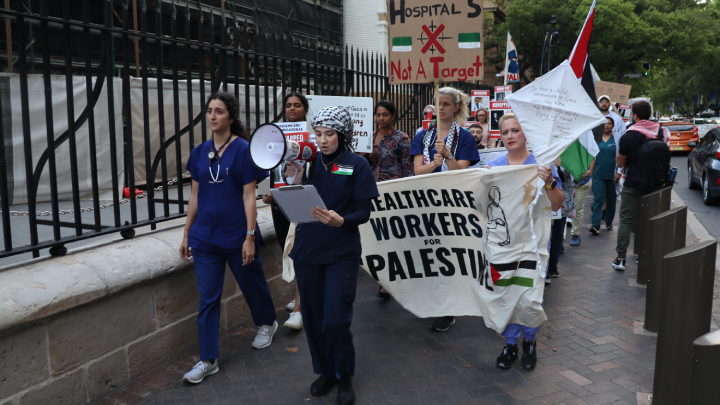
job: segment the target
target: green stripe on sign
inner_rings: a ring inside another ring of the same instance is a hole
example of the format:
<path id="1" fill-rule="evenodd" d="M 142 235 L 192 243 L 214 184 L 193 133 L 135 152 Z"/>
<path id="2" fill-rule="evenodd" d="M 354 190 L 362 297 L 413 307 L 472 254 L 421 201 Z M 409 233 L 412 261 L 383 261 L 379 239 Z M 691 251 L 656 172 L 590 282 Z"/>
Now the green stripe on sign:
<path id="1" fill-rule="evenodd" d="M 411 46 L 412 44 L 412 38 L 408 36 L 409 37 L 394 37 L 392 40 L 392 45 L 395 46 Z"/>
<path id="2" fill-rule="evenodd" d="M 458 36 L 458 41 L 461 42 L 480 42 L 481 38 L 479 31 L 474 33 L 460 33 Z"/>
<path id="3" fill-rule="evenodd" d="M 533 287 L 533 279 L 524 277 L 513 277 L 508 279 L 499 279 L 495 284 L 495 286 L 507 287 L 511 285 L 516 285 L 524 287 Z"/>

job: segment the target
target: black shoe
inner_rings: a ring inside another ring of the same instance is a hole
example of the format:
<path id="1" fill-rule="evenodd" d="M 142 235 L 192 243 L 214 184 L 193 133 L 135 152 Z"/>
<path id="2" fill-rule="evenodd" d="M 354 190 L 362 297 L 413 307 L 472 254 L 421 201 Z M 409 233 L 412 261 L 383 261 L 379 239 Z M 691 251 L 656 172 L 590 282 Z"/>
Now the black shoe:
<path id="1" fill-rule="evenodd" d="M 512 363 L 517 360 L 518 348 L 516 344 L 510 345 L 506 343 L 501 354 L 497 359 L 496 365 L 500 368 L 509 369 L 512 367 Z"/>
<path id="2" fill-rule="evenodd" d="M 338 383 L 337 404 L 342 405 L 351 405 L 355 403 L 355 394 L 352 385 L 352 378 L 349 376 L 342 376 Z"/>
<path id="3" fill-rule="evenodd" d="M 599 229 L 598 227 L 592 226 L 593 227 L 589 228 L 589 232 L 594 235 L 599 235 Z"/>
<path id="4" fill-rule="evenodd" d="M 435 320 L 432 325 L 431 328 L 433 330 L 443 332 L 441 331 L 446 331 L 455 323 L 455 319 L 454 316 L 445 316 Z"/>
<path id="5" fill-rule="evenodd" d="M 606 226 L 606 230 L 611 231 L 614 229 L 612 224 L 607 224 Z"/>
<path id="6" fill-rule="evenodd" d="M 382 287 L 380 287 L 380 289 L 377 295 L 377 297 L 381 298 L 386 299 L 390 298 L 390 294 L 388 292 L 384 292 L 382 291 Z"/>
<path id="7" fill-rule="evenodd" d="M 552 270 L 549 270 L 548 273 L 550 277 L 554 278 L 558 278 L 559 276 L 559 271 L 556 269 Z"/>
<path id="8" fill-rule="evenodd" d="M 337 378 L 333 377 L 328 379 L 323 379 L 321 375 L 316 381 L 311 384 L 310 391 L 313 396 L 323 396 L 330 392 L 333 386 L 335 386 L 338 382 Z"/>
<path id="9" fill-rule="evenodd" d="M 626 260 L 617 258 L 613 261 L 612 266 L 616 269 L 614 270 L 624 271 L 625 269 Z"/>
<path id="10" fill-rule="evenodd" d="M 523 369 L 532 370 L 535 368 L 537 361 L 536 347 L 536 343 L 534 340 L 532 343 L 528 342 L 523 342 L 523 354 L 521 360 L 521 365 Z"/>

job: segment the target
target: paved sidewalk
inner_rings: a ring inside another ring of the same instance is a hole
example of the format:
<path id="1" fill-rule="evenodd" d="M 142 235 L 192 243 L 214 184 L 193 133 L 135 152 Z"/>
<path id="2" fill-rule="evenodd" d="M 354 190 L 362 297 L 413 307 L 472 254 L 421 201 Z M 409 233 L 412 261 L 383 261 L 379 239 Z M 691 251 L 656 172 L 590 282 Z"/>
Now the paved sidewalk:
<path id="1" fill-rule="evenodd" d="M 377 286 L 365 272 L 360 273 L 353 327 L 357 357 L 355 388 L 359 404 L 645 404 L 652 387 L 656 337 L 642 332 L 641 321 L 644 315 L 645 288 L 634 286 L 636 264 L 631 259 L 626 272 L 617 272 L 610 265 L 614 257 L 616 231 L 602 231 L 600 236 L 592 237 L 584 226 L 581 247 L 569 247 L 570 231 L 568 227 L 564 253 L 559 264 L 560 275 L 545 291 L 545 308 L 549 319 L 538 333 L 538 365 L 534 371 L 520 370 L 519 360 L 511 370 L 496 369 L 495 362 L 504 342 L 496 332 L 485 327 L 481 318 L 460 317 L 449 331 L 440 333 L 430 330 L 431 319 L 417 319 L 391 299 L 384 302 L 375 297 Z M 198 351 L 186 353 L 96 402 L 103 405 L 137 404 L 335 404 L 336 389 L 323 398 L 311 397 L 308 386 L 315 379 L 304 333 L 280 328 L 270 348 L 258 351 L 250 348 L 256 329 L 245 324 L 221 336 L 220 372 L 196 386 L 182 383 L 181 378 L 198 360 Z M 279 322 L 284 322 L 290 313 L 278 309 Z"/>

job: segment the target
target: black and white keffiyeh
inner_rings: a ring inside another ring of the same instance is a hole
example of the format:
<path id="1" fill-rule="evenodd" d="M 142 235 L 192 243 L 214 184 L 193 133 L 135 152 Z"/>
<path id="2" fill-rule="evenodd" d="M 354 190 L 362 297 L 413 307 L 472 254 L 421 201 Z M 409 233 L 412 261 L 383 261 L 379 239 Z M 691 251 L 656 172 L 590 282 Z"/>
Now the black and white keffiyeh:
<path id="1" fill-rule="evenodd" d="M 311 124 L 313 128 L 320 126 L 332 129 L 342 135 L 346 148 L 351 151 L 354 150 L 353 145 L 353 136 L 354 126 L 352 118 L 350 114 L 345 108 L 333 106 L 329 106 L 322 109 L 314 116 Z"/>
<path id="2" fill-rule="evenodd" d="M 426 132 L 423 141 L 424 148 L 423 149 L 423 156 L 424 164 L 429 164 L 434 157 L 431 157 L 429 152 L 430 146 L 434 144 L 437 138 L 437 127 L 434 123 Z M 445 142 L 448 149 L 453 155 L 456 154 L 457 150 L 460 127 L 456 120 L 453 123 Z"/>

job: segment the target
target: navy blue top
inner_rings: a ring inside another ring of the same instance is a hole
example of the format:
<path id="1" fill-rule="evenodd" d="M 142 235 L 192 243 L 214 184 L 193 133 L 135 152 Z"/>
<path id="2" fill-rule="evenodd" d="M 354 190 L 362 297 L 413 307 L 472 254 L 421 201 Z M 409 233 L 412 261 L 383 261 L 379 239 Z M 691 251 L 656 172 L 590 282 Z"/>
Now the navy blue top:
<path id="1" fill-rule="evenodd" d="M 326 171 L 319 158 L 314 162 L 315 168 L 310 184 L 314 185 L 328 210 L 332 210 L 344 218 L 357 210 L 359 201 L 371 199 L 380 196 L 377 187 L 373 173 L 366 159 L 349 151 L 344 151 L 335 161 L 335 165 L 341 165 L 345 168 L 352 167 L 352 175 L 331 173 L 332 165 Z M 318 222 L 299 224 L 297 228 L 294 245 L 290 255 L 295 262 L 316 265 L 322 265 L 331 264 L 346 260 L 360 260 L 362 250 L 359 229 L 357 224 L 353 226 L 334 227 Z"/>
<path id="2" fill-rule="evenodd" d="M 459 131 L 459 137 L 456 153 L 454 153 L 455 160 L 465 160 L 469 161 L 471 166 L 479 162 L 480 160 L 477 146 L 473 136 L 469 131 L 461 127 Z M 417 133 L 413 140 L 409 153 L 410 156 L 418 155 L 423 155 L 424 146 L 423 141 L 425 135 L 430 128 Z M 436 153 L 435 144 L 435 140 L 433 140 L 429 146 L 429 151 L 430 161 L 432 161 Z M 442 166 L 435 168 L 434 172 L 441 172 Z"/>
<path id="3" fill-rule="evenodd" d="M 268 177 L 269 173 L 254 166 L 249 155 L 249 143 L 241 138 L 237 138 L 226 146 L 218 164 L 218 159 L 213 159 L 212 166 L 208 166 L 212 140 L 209 140 L 194 148 L 187 163 L 186 168 L 191 174 L 192 179 L 198 183 L 197 207 L 199 212 L 188 235 L 188 246 L 204 251 L 221 252 L 241 249 L 247 234 L 247 221 L 245 213 L 243 197 L 243 186 L 256 181 L 260 181 Z M 214 182 L 214 176 L 218 182 Z"/>

